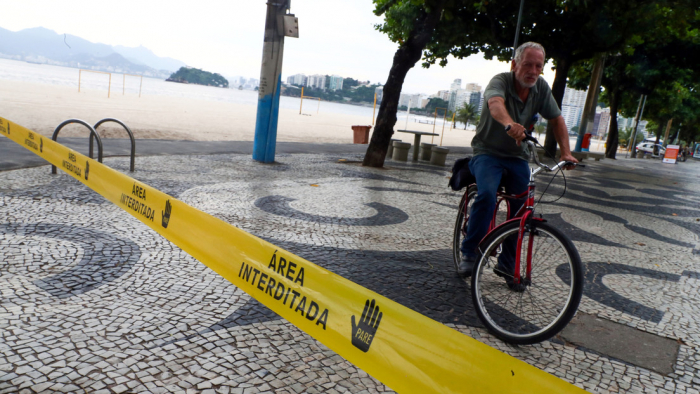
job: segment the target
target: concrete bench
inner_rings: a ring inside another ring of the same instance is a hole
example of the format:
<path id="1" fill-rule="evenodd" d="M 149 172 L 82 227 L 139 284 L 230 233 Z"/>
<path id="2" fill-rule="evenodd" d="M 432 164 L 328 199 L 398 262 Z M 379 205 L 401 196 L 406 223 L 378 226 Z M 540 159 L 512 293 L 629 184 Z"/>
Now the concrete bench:
<path id="1" fill-rule="evenodd" d="M 390 142 L 389 146 L 387 150 L 387 154 L 386 157 L 387 159 L 391 159 L 393 155 L 393 143 L 397 141 L 400 142 L 402 141 L 399 139 L 391 139 Z"/>
<path id="2" fill-rule="evenodd" d="M 436 146 L 431 146 L 431 155 L 430 164 L 434 165 L 443 166 L 445 165 L 446 157 L 450 150 L 447 148 Z"/>
<path id="3" fill-rule="evenodd" d="M 411 146 L 411 143 L 406 143 L 399 141 L 395 141 L 391 144 L 393 145 L 392 159 L 395 161 L 407 161 L 408 156 L 408 152 Z"/>
<path id="4" fill-rule="evenodd" d="M 437 146 L 437 144 L 425 143 L 421 143 L 420 145 L 419 156 L 420 160 L 430 161 L 431 159 L 432 152 L 431 148 L 435 146 Z"/>
<path id="5" fill-rule="evenodd" d="M 594 152 L 587 152 L 589 157 L 596 159 L 594 160 L 596 161 L 603 160 L 605 157 L 604 153 Z"/>

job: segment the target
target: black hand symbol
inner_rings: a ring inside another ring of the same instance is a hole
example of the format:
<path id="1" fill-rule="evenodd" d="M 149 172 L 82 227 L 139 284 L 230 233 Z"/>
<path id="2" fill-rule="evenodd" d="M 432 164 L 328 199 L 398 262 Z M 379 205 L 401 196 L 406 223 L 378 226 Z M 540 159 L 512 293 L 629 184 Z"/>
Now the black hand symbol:
<path id="1" fill-rule="evenodd" d="M 168 227 L 169 221 L 171 215 L 172 207 L 168 199 L 166 203 L 166 204 L 165 211 L 162 211 L 162 225 L 165 229 L 166 228 Z"/>
<path id="2" fill-rule="evenodd" d="M 89 162 L 86 161 L 85 174 L 85 180 L 88 180 L 89 168 Z"/>
<path id="3" fill-rule="evenodd" d="M 354 314 L 351 319 L 352 327 L 352 344 L 356 347 L 364 352 L 368 351 L 370 347 L 382 318 L 383 314 L 379 310 L 378 304 L 375 307 L 375 300 L 367 300 L 359 323 L 357 325 Z"/>

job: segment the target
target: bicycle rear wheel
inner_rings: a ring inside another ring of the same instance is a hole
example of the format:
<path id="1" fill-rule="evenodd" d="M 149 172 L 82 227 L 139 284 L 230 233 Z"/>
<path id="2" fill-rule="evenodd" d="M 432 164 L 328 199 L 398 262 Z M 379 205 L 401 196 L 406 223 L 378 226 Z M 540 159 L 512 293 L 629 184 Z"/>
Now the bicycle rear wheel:
<path id="1" fill-rule="evenodd" d="M 583 292 L 583 272 L 581 260 L 573 243 L 561 232 L 545 222 L 531 221 L 529 228 L 524 232 L 521 250 L 521 277 L 525 279 L 528 244 L 532 240 L 532 269 L 530 281 L 519 285 L 513 283 L 514 268 L 506 269 L 508 256 L 504 251 L 511 245 L 510 250 L 515 251 L 519 224 L 516 220 L 488 235 L 483 244 L 486 246 L 473 274 L 471 290 L 475 308 L 480 319 L 492 333 L 504 341 L 513 344 L 531 344 L 546 340 L 557 334 L 566 326 L 576 313 Z M 500 259 L 504 264 L 497 268 Z"/>
<path id="2" fill-rule="evenodd" d="M 477 194 L 477 188 L 475 184 L 468 187 L 468 188 L 459 205 L 459 209 L 454 228 L 453 237 L 453 262 L 456 270 L 457 270 L 461 261 L 461 253 L 460 249 L 462 241 L 466 235 L 467 231 L 468 217 L 472 205 Z"/>
<path id="3" fill-rule="evenodd" d="M 457 270 L 461 260 L 461 243 L 467 233 L 469 214 L 470 214 L 472 205 L 477 195 L 478 190 L 476 185 L 470 185 L 463 197 L 459 205 L 459 210 L 455 224 L 453 235 L 453 262 Z M 506 221 L 508 216 L 508 200 L 500 197 L 497 201 L 494 227 L 499 224 Z M 465 210 L 465 204 L 467 205 Z"/>

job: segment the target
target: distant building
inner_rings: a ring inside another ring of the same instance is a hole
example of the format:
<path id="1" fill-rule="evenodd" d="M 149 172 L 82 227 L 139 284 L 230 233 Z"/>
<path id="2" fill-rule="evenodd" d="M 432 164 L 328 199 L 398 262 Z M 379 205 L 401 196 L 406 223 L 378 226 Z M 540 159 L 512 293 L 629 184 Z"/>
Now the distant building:
<path id="1" fill-rule="evenodd" d="M 230 87 L 233 88 L 238 89 L 239 87 L 243 88 L 246 86 L 247 80 L 246 78 L 242 77 L 234 77 L 230 83 Z"/>
<path id="2" fill-rule="evenodd" d="M 304 86 L 308 85 L 307 84 L 308 77 L 306 75 L 302 74 L 294 74 L 296 75 L 289 76 L 287 79 L 287 83 L 291 85 Z"/>
<path id="3" fill-rule="evenodd" d="M 461 79 L 455 79 L 451 85 L 450 86 L 450 91 L 455 91 L 461 89 L 461 85 L 462 81 Z"/>
<path id="4" fill-rule="evenodd" d="M 580 125 L 582 115 L 587 95 L 587 91 L 576 90 L 568 87 L 566 87 L 564 97 L 563 96 L 561 111 L 567 127 L 570 131 L 572 128 Z"/>
<path id="5" fill-rule="evenodd" d="M 634 117 L 628 118 L 623 117 L 618 114 L 618 131 L 621 132 L 626 128 L 634 128 Z M 642 133 L 646 139 L 650 133 L 646 130 L 647 122 L 646 120 L 640 120 L 637 133 Z"/>
<path id="6" fill-rule="evenodd" d="M 576 90 L 568 87 L 566 87 L 564 96 L 562 101 L 562 105 L 574 106 L 581 107 L 585 107 L 585 102 L 587 95 L 587 91 Z"/>
<path id="7" fill-rule="evenodd" d="M 248 79 L 243 87 L 247 89 L 254 89 L 257 87 L 259 87 L 259 80 L 253 78 L 249 78 L 251 79 Z"/>
<path id="8" fill-rule="evenodd" d="M 306 86 L 318 89 L 325 89 L 326 87 L 326 76 L 324 75 L 314 74 L 316 75 L 311 75 L 307 77 L 307 82 Z"/>
<path id="9" fill-rule="evenodd" d="M 601 138 L 607 135 L 609 129 L 610 115 L 610 109 L 608 108 L 601 109 L 597 108 L 594 120 L 593 129 L 592 135 Z"/>
<path id="10" fill-rule="evenodd" d="M 479 84 L 475 83 L 467 83 L 465 87 L 465 90 L 473 92 L 477 91 L 481 91 L 481 87 Z"/>
<path id="11" fill-rule="evenodd" d="M 435 96 L 435 97 L 439 98 L 447 102 L 448 100 L 449 102 L 450 95 L 450 91 L 448 90 L 439 90 Z"/>
<path id="12" fill-rule="evenodd" d="M 421 94 L 409 94 L 401 93 L 399 101 L 399 107 L 404 106 L 412 108 L 422 108 L 422 99 Z"/>
<path id="13" fill-rule="evenodd" d="M 450 111 L 455 112 L 463 107 L 465 104 L 470 102 L 471 94 L 473 92 L 469 92 L 463 89 L 460 89 L 454 92 L 454 99 L 449 102 L 448 108 Z"/>
<path id="14" fill-rule="evenodd" d="M 564 105 L 562 105 L 561 114 L 565 121 L 568 130 L 570 130 L 574 127 L 579 126 L 581 117 L 583 111 L 583 107 Z"/>
<path id="15" fill-rule="evenodd" d="M 472 94 L 477 93 L 481 96 L 481 86 L 476 83 L 467 83 L 465 89 L 458 88 L 450 91 L 450 97 L 448 103 L 448 109 L 453 112 L 457 111 L 465 105 L 465 103 L 470 103 L 477 102 L 478 98 L 475 96 L 472 100 Z M 457 79 L 451 86 L 451 88 L 461 86 L 461 80 Z"/>
<path id="16" fill-rule="evenodd" d="M 470 95 L 469 104 L 475 106 L 475 108 L 478 108 L 481 101 L 481 97 L 482 95 L 480 90 L 478 91 L 473 91 Z"/>
<path id="17" fill-rule="evenodd" d="M 329 79 L 329 84 L 328 88 L 333 91 L 338 90 L 342 90 L 343 84 L 343 77 L 342 77 L 335 75 L 331 75 Z"/>

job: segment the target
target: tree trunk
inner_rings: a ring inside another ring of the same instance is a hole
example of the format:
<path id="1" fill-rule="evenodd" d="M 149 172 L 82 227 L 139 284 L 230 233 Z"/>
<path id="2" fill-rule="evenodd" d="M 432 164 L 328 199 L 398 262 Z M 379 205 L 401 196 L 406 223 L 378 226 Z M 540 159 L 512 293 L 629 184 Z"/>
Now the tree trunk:
<path id="1" fill-rule="evenodd" d="M 388 78 L 383 90 L 383 95 L 375 127 L 363 161 L 363 166 L 382 167 L 384 162 L 391 138 L 393 134 L 393 128 L 397 121 L 396 117 L 400 95 L 407 72 L 421 59 L 423 50 L 432 37 L 434 29 L 438 22 L 446 1 L 444 0 L 431 9 L 431 13 L 423 13 L 421 17 L 417 19 L 414 27 L 408 39 L 396 51 Z"/>
<path id="2" fill-rule="evenodd" d="M 557 65 L 555 79 L 551 88 L 553 96 L 560 109 L 561 109 L 567 81 L 568 72 L 571 66 L 569 59 L 557 59 Z M 549 121 L 547 124 L 544 148 L 548 155 L 555 157 L 557 145 L 553 129 Z"/>
<path id="3" fill-rule="evenodd" d="M 659 144 L 660 138 L 660 136 L 663 130 L 663 122 L 659 122 L 658 128 L 656 132 L 656 135 L 655 144 Z M 667 142 L 665 141 L 664 141 L 665 143 Z"/>
<path id="4" fill-rule="evenodd" d="M 615 87 L 611 95 L 610 110 L 610 114 L 611 114 L 609 131 L 606 144 L 605 158 L 615 159 L 619 141 L 619 132 L 617 119 L 617 115 L 621 97 L 621 92 L 619 87 Z"/>

